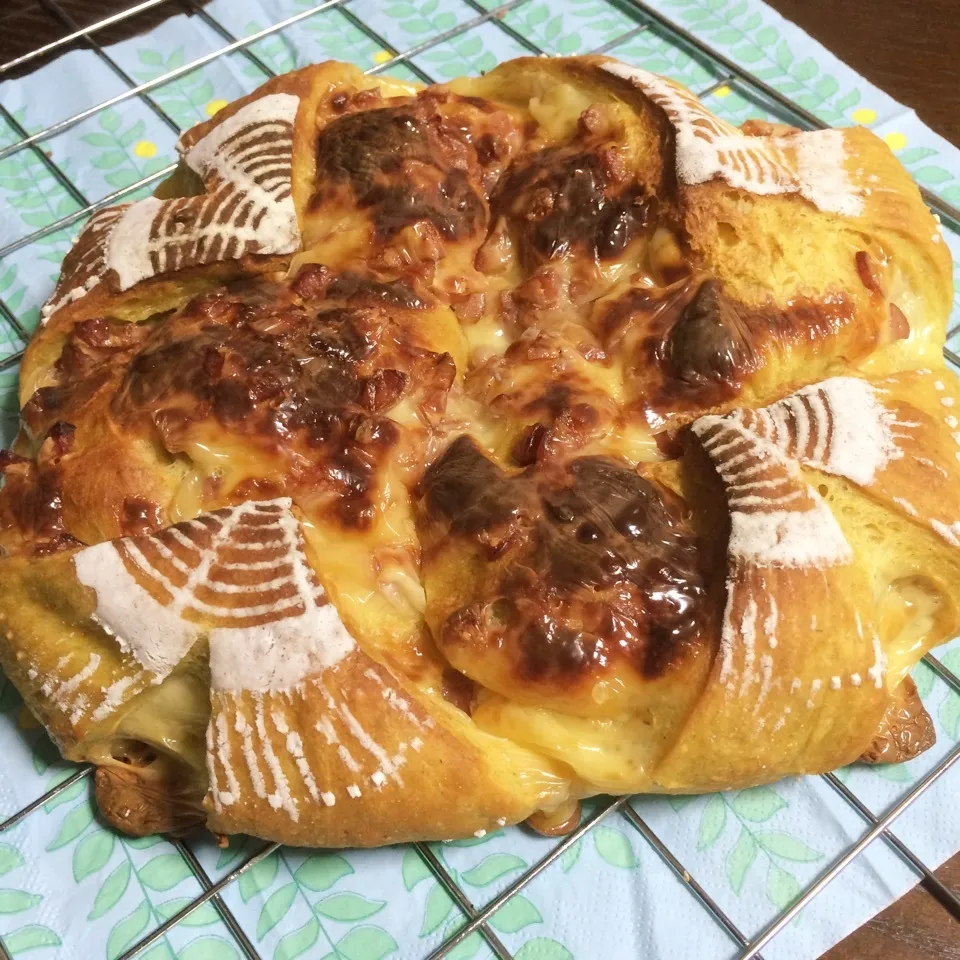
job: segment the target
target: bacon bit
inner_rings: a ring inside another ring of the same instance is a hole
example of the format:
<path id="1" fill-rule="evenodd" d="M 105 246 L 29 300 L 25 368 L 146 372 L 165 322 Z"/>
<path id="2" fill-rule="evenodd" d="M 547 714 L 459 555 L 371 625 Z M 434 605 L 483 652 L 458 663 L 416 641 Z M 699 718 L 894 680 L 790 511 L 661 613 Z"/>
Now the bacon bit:
<path id="1" fill-rule="evenodd" d="M 563 355 L 560 341 L 556 338 L 542 332 L 534 334 L 532 327 L 527 333 L 510 345 L 505 353 L 507 360 L 518 362 L 529 361 L 559 361 Z"/>
<path id="2" fill-rule="evenodd" d="M 417 241 L 415 245 L 419 260 L 436 263 L 440 261 L 446 252 L 446 245 L 440 232 L 434 224 L 427 222 L 422 222 L 412 229 Z"/>
<path id="3" fill-rule="evenodd" d="M 654 439 L 660 452 L 668 459 L 678 459 L 682 456 L 683 450 L 683 444 L 679 436 L 676 432 L 664 431 L 659 433 L 655 434 Z"/>
<path id="4" fill-rule="evenodd" d="M 502 226 L 498 226 L 477 252 L 474 263 L 477 270 L 485 274 L 499 274 L 505 271 L 510 261 L 512 254 L 512 243 L 508 234 Z"/>
<path id="5" fill-rule="evenodd" d="M 207 377 L 213 380 L 219 379 L 222 375 L 224 364 L 224 357 L 216 347 L 207 347 L 204 353 L 203 362 L 203 371 Z"/>
<path id="6" fill-rule="evenodd" d="M 858 251 L 855 256 L 856 267 L 861 280 L 865 287 L 875 293 L 882 293 L 881 287 L 872 266 L 872 259 L 868 253 L 864 251 Z"/>
<path id="7" fill-rule="evenodd" d="M 334 279 L 332 272 L 325 266 L 315 263 L 307 263 L 300 269 L 292 285 L 293 292 L 299 297 L 304 300 L 320 299 L 325 295 L 327 288 Z"/>
<path id="8" fill-rule="evenodd" d="M 433 423 L 436 417 L 442 414 L 446 407 L 447 396 L 456 378 L 456 364 L 450 354 L 443 354 L 438 359 L 426 379 L 426 385 L 422 393 L 420 412 L 429 422 Z"/>
<path id="9" fill-rule="evenodd" d="M 357 109 L 362 110 L 373 106 L 382 100 L 380 89 L 381 88 L 377 87 L 372 89 L 362 90 L 355 93 L 351 99 L 351 105 Z"/>
<path id="10" fill-rule="evenodd" d="M 598 362 L 605 362 L 608 358 L 607 352 L 598 344 L 591 342 L 584 341 L 576 345 L 576 348 L 583 358 L 589 361 Z"/>
<path id="11" fill-rule="evenodd" d="M 392 270 L 399 270 L 405 266 L 404 260 L 401 251 L 391 246 L 385 248 L 380 256 L 375 262 L 375 266 L 387 271 Z"/>
<path id="12" fill-rule="evenodd" d="M 543 449 L 547 433 L 546 427 L 541 423 L 536 423 L 526 428 L 514 444 L 511 451 L 511 459 L 517 466 L 526 467 L 536 463 Z"/>
<path id="13" fill-rule="evenodd" d="M 601 132 L 605 126 L 603 113 L 598 105 L 593 105 L 582 113 L 578 119 L 578 132 L 582 134 L 597 134 Z"/>
<path id="14" fill-rule="evenodd" d="M 539 269 L 514 291 L 514 297 L 535 307 L 546 308 L 557 306 L 565 292 L 565 281 L 560 271 L 548 267 L 544 267 Z"/>
<path id="15" fill-rule="evenodd" d="M 485 309 L 485 295 L 482 293 L 473 293 L 466 296 L 463 301 L 454 305 L 454 311 L 459 322 L 474 323 L 482 317 Z"/>
<path id="16" fill-rule="evenodd" d="M 228 322 L 236 312 L 237 305 L 234 301 L 227 299 L 217 292 L 198 298 L 193 305 L 193 309 L 199 319 L 224 323 Z"/>
<path id="17" fill-rule="evenodd" d="M 376 372 L 364 382 L 361 402 L 364 408 L 374 413 L 378 413 L 390 409 L 398 402 L 407 386 L 409 378 L 399 370 L 385 369 Z"/>
<path id="18" fill-rule="evenodd" d="M 502 292 L 500 295 L 500 314 L 503 321 L 511 325 L 517 322 L 519 315 L 519 306 L 513 294 L 509 292 Z"/>
<path id="19" fill-rule="evenodd" d="M 69 452 L 73 445 L 76 428 L 71 424 L 61 421 L 57 421 L 51 426 L 38 452 L 38 464 L 55 463 L 63 456 Z"/>
<path id="20" fill-rule="evenodd" d="M 531 192 L 527 207 L 523 214 L 526 219 L 533 222 L 538 222 L 548 216 L 553 210 L 555 203 L 555 197 L 553 192 L 548 186 L 540 186 L 534 188 Z"/>
<path id="21" fill-rule="evenodd" d="M 890 328 L 893 340 L 906 339 L 910 336 L 910 327 L 909 322 L 899 307 L 892 303 L 889 305 L 890 323 Z"/>
<path id="22" fill-rule="evenodd" d="M 598 152 L 601 168 L 610 181 L 615 184 L 628 182 L 634 174 L 632 169 L 627 163 L 624 154 L 618 147 L 611 145 L 602 149 Z"/>

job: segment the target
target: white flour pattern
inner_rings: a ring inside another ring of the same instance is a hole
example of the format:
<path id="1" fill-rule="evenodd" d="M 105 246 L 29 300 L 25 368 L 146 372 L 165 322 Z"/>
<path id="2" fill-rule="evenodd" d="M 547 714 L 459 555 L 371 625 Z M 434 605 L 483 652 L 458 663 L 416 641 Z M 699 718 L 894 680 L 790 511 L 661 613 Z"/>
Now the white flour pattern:
<path id="1" fill-rule="evenodd" d="M 125 206 L 105 208 L 94 213 L 81 231 L 76 244 L 67 255 L 62 266 L 62 275 L 54 294 L 41 311 L 44 320 L 62 306 L 80 298 L 99 283 L 102 276 L 106 271 L 105 254 L 108 236 L 122 214 Z"/>
<path id="2" fill-rule="evenodd" d="M 675 129 L 677 174 L 682 183 L 695 185 L 720 177 L 732 187 L 760 195 L 798 193 L 821 210 L 857 217 L 863 209 L 862 193 L 851 184 L 844 165 L 846 154 L 843 131 L 836 130 L 802 132 L 779 137 L 747 135 L 708 112 L 693 94 L 661 77 L 621 63 L 604 64 L 604 70 L 636 85 L 665 112 Z"/>
<path id="3" fill-rule="evenodd" d="M 97 212 L 82 230 L 75 247 L 76 261 L 67 260 L 55 294 L 42 310 L 44 318 L 86 293 L 113 272 L 119 290 L 126 290 L 142 280 L 187 267 L 237 259 L 248 254 L 285 254 L 295 252 L 300 246 L 299 226 L 291 194 L 293 127 L 300 99 L 290 94 L 271 94 L 247 104 L 191 147 L 178 146 L 184 161 L 204 182 L 206 194 L 163 200 L 152 197 Z"/>
<path id="4" fill-rule="evenodd" d="M 118 644 L 158 681 L 166 677 L 202 633 L 209 636 L 213 688 L 223 691 L 286 689 L 338 662 L 356 647 L 309 566 L 289 498 L 225 508 L 153 534 L 104 543 L 82 551 L 73 559 L 79 580 L 97 592 L 95 618 L 116 636 Z"/>
<path id="5" fill-rule="evenodd" d="M 206 731 L 211 798 L 217 811 L 240 801 L 246 780 L 253 794 L 298 822 L 301 812 L 298 797 L 307 796 L 312 803 L 333 807 L 338 795 L 321 782 L 318 765 L 309 758 L 319 749 L 333 752 L 354 778 L 341 796 L 358 799 L 365 791 L 403 785 L 401 770 L 412 751 L 419 752 L 424 744 L 419 734 L 433 727 L 373 664 L 362 673 L 379 710 L 381 700 L 394 716 L 389 749 L 370 734 L 340 693 L 325 682 L 322 675 L 358 649 L 323 590 L 305 554 L 300 527 L 287 498 L 224 508 L 148 536 L 122 539 L 82 550 L 74 559 L 79 580 L 97 592 L 95 618 L 156 683 L 167 677 L 201 635 L 209 639 L 213 715 Z M 132 677 L 104 691 L 95 718 L 108 715 L 136 685 Z M 324 705 L 315 726 L 324 743 L 306 745 L 296 729 L 306 716 L 315 717 L 318 703 Z M 61 686 L 66 695 L 97 667 L 93 659 L 83 675 Z"/>
<path id="6" fill-rule="evenodd" d="M 776 448 L 787 457 L 822 471 L 847 478 L 861 485 L 869 485 L 888 463 L 903 456 L 895 441 L 906 436 L 895 432 L 895 426 L 907 430 L 918 425 L 912 422 L 898 423 L 895 415 L 878 400 L 875 389 L 864 380 L 850 377 L 835 377 L 804 388 L 781 401 L 759 410 L 736 410 L 729 418 Z"/>
<path id="7" fill-rule="evenodd" d="M 725 485 L 731 520 L 731 531 L 728 552 L 731 557 L 761 567 L 801 567 L 847 563 L 852 560 L 852 552 L 834 517 L 818 494 L 801 479 L 796 461 L 789 457 L 773 442 L 755 432 L 754 424 L 764 411 L 738 411 L 728 416 L 705 416 L 694 422 L 693 429 Z"/>
<path id="8" fill-rule="evenodd" d="M 342 799 L 362 798 L 364 791 L 381 790 L 391 782 L 402 788 L 401 768 L 407 763 L 410 751 L 419 752 L 425 744 L 417 734 L 435 726 L 431 719 L 418 716 L 411 704 L 390 688 L 373 668 L 363 674 L 376 680 L 388 708 L 400 715 L 392 721 L 394 744 L 388 749 L 367 732 L 343 698 L 320 678 L 312 679 L 292 690 L 252 694 L 256 723 L 251 726 L 246 717 L 245 698 L 213 691 L 213 718 L 207 731 L 208 765 L 211 798 L 218 812 L 238 801 L 243 791 L 237 770 L 243 770 L 256 796 L 268 802 L 273 809 L 283 809 L 295 823 L 300 819 L 300 807 L 290 787 L 291 765 L 280 761 L 283 756 L 292 760 L 298 777 L 312 803 L 330 807 L 337 803 L 338 793 L 321 782 L 308 757 L 301 736 L 292 730 L 296 716 L 320 700 L 326 708 L 315 726 L 327 747 L 335 747 L 338 758 L 354 778 L 338 797 Z M 241 735 L 242 745 L 238 755 L 231 747 L 231 730 Z"/>
<path id="9" fill-rule="evenodd" d="M 780 618 L 775 599 L 768 587 L 768 570 L 805 568 L 820 569 L 852 563 L 854 554 L 833 514 L 818 493 L 800 475 L 799 462 L 869 485 L 888 462 L 902 456 L 894 428 L 909 429 L 916 424 L 900 422 L 878 401 L 871 385 L 853 378 L 835 378 L 810 387 L 762 410 L 739 410 L 724 416 L 704 416 L 691 426 L 723 482 L 730 515 L 727 596 L 721 635 L 720 681 L 731 694 L 755 697 L 754 714 L 758 713 L 771 689 L 780 642 L 776 634 Z M 878 685 L 882 682 L 885 665 L 878 640 L 873 636 L 874 662 L 867 675 Z M 818 680 L 813 682 L 807 704 L 811 709 L 823 684 Z M 829 677 L 829 690 L 842 689 L 843 677 Z M 800 690 L 799 678 L 794 679 L 789 692 Z M 786 722 L 782 716 L 773 728 L 778 731 Z M 864 637 L 858 616 L 858 635 Z"/>

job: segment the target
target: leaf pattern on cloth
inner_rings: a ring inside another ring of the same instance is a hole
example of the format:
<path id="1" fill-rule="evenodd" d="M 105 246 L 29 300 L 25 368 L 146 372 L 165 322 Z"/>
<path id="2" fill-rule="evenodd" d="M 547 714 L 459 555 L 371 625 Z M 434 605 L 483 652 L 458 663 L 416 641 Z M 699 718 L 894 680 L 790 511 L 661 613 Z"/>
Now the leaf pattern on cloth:
<path id="1" fill-rule="evenodd" d="M 775 787 L 761 786 L 730 794 L 720 793 L 711 795 L 701 809 L 697 829 L 696 849 L 703 854 L 719 846 L 721 840 L 733 834 L 736 839 L 723 856 L 723 869 L 731 890 L 738 898 L 742 894 L 756 862 L 767 859 L 766 896 L 777 909 L 784 909 L 791 904 L 801 890 L 800 880 L 789 870 L 792 863 L 812 863 L 823 859 L 823 854 L 785 829 L 777 829 L 772 823 L 780 812 L 789 809 L 789 804 Z M 685 815 L 687 807 L 684 803 L 676 812 Z"/>
<path id="2" fill-rule="evenodd" d="M 9 953 L 47 958 L 65 954 L 72 941 L 50 916 L 52 886 L 58 908 L 83 920 L 84 946 L 91 957 L 110 957 L 189 904 L 198 891 L 163 838 L 123 839 L 101 828 L 94 817 L 85 780 L 57 794 L 0 843 L 0 882 L 10 914 L 0 913 L 0 934 Z M 286 852 L 268 857 L 226 889 L 225 898 L 263 957 L 356 960 L 422 956 L 461 927 L 465 918 L 413 846 L 376 851 Z M 791 828 L 802 795 L 797 784 L 786 783 L 716 798 L 675 797 L 663 802 L 659 829 L 673 817 L 679 829 L 670 849 L 701 879 L 710 874 L 726 885 L 739 923 L 757 924 L 757 901 L 773 912 L 790 902 L 820 867 L 815 823 L 802 833 Z M 877 106 L 868 83 L 853 83 L 800 45 L 763 5 L 752 0 L 654 0 L 654 6 L 832 124 L 859 122 Z M 598 954 L 560 923 L 553 906 L 573 884 L 577 889 L 644 882 L 650 860 L 631 824 L 611 816 L 569 847 L 539 881 L 507 901 L 489 922 L 518 960 L 580 960 Z M 164 123 L 134 98 L 97 114 L 71 134 L 43 144 L 92 201 L 127 187 L 172 162 L 171 135 Z M 637 24 L 622 5 L 600 0 L 527 0 L 508 11 L 501 23 L 550 53 L 585 53 L 620 36 Z M 327 57 L 351 60 L 367 70 L 391 54 L 340 11 L 331 9 L 254 43 L 251 50 L 275 73 Z M 34 150 L 23 150 L 0 162 L 1 245 L 72 214 L 80 206 Z M 461 886 L 482 902 L 517 878 L 555 842 L 532 840 L 520 829 L 507 828 L 488 836 L 432 847 Z M 153 89 L 151 96 L 183 129 L 206 119 L 217 106 L 262 82 L 264 75 L 249 59 L 233 54 Z M 78 222 L 45 235 L 0 261 L 0 299 L 29 333 L 72 238 L 82 224 Z M 358 1 L 352 5 L 396 51 L 410 50 L 448 25 L 476 15 L 475 5 L 451 0 L 388 0 L 378 5 Z M 72 772 L 40 728 L 21 715 L 22 703 L 9 683 L 0 687 L 0 712 L 16 746 L 5 777 L 26 782 L 24 800 L 38 796 Z M 487 69 L 526 48 L 492 21 L 412 57 L 417 67 L 439 80 Z M 163 28 L 110 49 L 125 51 L 124 67 L 139 81 L 155 78 L 225 42 L 200 35 L 195 19 L 177 18 Z M 611 50 L 612 55 L 700 90 L 724 79 L 709 63 L 674 44 L 659 30 L 645 30 Z M 233 960 L 241 954 L 209 902 L 176 926 L 175 934 L 143 954 L 153 960 Z M 919 181 L 959 205 L 958 157 L 940 152 L 938 141 L 889 138 L 895 155 Z M 878 810 L 902 795 L 926 768 L 922 757 L 908 765 L 841 771 L 841 776 Z M 315 0 L 209 4 L 210 10 L 239 37 L 315 6 Z M 960 697 L 923 664 L 913 674 L 944 746 L 960 741 Z M 752 117 L 781 119 L 735 86 L 721 86 L 706 103 L 734 125 Z M 260 841 L 233 838 L 226 849 L 195 844 L 204 866 L 216 880 L 256 852 Z M 17 424 L 16 368 L 0 368 L 0 446 L 10 442 Z M 17 121 L 32 132 L 59 118 L 41 114 L 29 99 L 10 108 Z M 24 344 L 0 311 L 0 364 Z M 457 960 L 490 955 L 480 935 L 471 934 L 449 955 Z M 62 116 L 116 93 L 95 87 L 81 105 L 64 90 Z M 19 135 L 0 119 L 0 147 L 17 141 Z M 941 657 L 946 667 L 960 674 L 960 648 Z M 24 878 L 33 862 L 48 886 L 37 887 Z M 386 71 L 410 79 L 423 79 L 402 63 Z M 480 880 L 507 866 L 485 885 L 470 886 L 466 873 Z M 599 937 L 605 918 L 598 909 L 597 924 L 584 930 Z M 842 876 L 831 889 L 838 898 L 846 880 Z M 123 200 L 149 194 L 151 184 Z M 671 910 L 686 909 L 680 893 Z M 488 11 L 501 0 L 479 0 Z"/>

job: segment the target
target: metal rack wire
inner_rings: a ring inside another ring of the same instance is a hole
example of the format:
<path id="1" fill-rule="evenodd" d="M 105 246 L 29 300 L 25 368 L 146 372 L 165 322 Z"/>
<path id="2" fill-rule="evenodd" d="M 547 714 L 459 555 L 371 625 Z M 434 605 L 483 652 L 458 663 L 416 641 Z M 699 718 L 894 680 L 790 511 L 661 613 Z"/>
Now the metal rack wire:
<path id="1" fill-rule="evenodd" d="M 365 72 L 374 75 L 403 63 L 425 82 L 435 82 L 414 57 L 489 22 L 533 54 L 546 54 L 533 39 L 503 20 L 504 15 L 531 0 L 512 0 L 490 8 L 475 0 L 464 0 L 476 15 L 407 49 L 398 50 L 350 10 L 350 0 L 327 0 L 240 39 L 195 0 L 145 0 L 88 26 L 79 27 L 56 0 L 41 0 L 42 5 L 68 31 L 58 39 L 0 65 L 0 79 L 48 55 L 85 45 L 127 87 L 121 93 L 31 134 L 0 104 L 0 116 L 19 138 L 0 150 L 0 161 L 21 150 L 31 150 L 80 207 L 0 248 L 0 260 L 48 236 L 85 220 L 94 212 L 168 176 L 173 164 L 92 202 L 40 145 L 110 106 L 138 97 L 169 128 L 178 131 L 177 125 L 150 92 L 230 53 L 242 55 L 267 75 L 276 75 L 251 47 L 262 39 L 335 8 L 390 56 Z M 893 821 L 960 762 L 959 742 L 883 816 L 874 815 L 833 773 L 823 778 L 867 825 L 863 835 L 830 863 L 793 903 L 752 937 L 746 936 L 629 803 L 629 798 L 614 799 L 591 814 L 569 835 L 479 910 L 429 847 L 423 843 L 414 845 L 427 867 L 463 912 L 467 921 L 426 958 L 438 960 L 478 930 L 496 957 L 507 960 L 512 956 L 487 923 L 492 915 L 605 818 L 620 817 L 636 830 L 729 937 L 741 960 L 760 956 L 760 951 L 870 844 L 881 838 L 955 918 L 960 919 L 960 897 L 945 887 L 915 853 L 891 831 Z M 98 34 L 155 7 L 170 7 L 170 14 L 193 12 L 224 42 L 223 46 L 150 80 L 138 84 L 97 40 Z M 810 129 L 826 126 L 817 117 L 640 0 L 606 0 L 610 5 L 633 20 L 633 26 L 591 53 L 612 53 L 640 34 L 650 30 L 712 65 L 718 79 L 697 94 L 703 98 L 726 85 L 758 100 L 796 125 Z M 248 960 L 260 960 L 260 955 L 219 894 L 280 847 L 270 842 L 214 883 L 188 845 L 174 838 L 173 843 L 202 887 L 204 892 L 143 937 L 117 959 L 128 960 L 138 956 L 205 903 L 210 901 Z M 81 769 L 0 823 L 0 834 L 12 829 L 37 809 L 91 773 L 90 767 Z M 925 200 L 950 228 L 960 234 L 960 211 L 931 192 L 922 190 Z M 924 661 L 954 691 L 960 694 L 960 679 L 932 655 Z M 30 335 L 7 304 L 0 298 L 0 316 L 25 343 Z M 0 373 L 19 364 L 22 350 L 0 361 Z M 960 367 L 960 358 L 946 349 L 947 359 Z M 0 941 L 0 959 L 10 956 Z"/>

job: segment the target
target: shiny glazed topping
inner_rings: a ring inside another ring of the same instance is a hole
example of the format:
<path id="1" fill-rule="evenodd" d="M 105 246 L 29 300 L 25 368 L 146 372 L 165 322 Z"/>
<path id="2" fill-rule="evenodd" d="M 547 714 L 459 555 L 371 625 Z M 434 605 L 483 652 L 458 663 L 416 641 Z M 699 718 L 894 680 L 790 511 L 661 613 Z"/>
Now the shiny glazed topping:
<path id="1" fill-rule="evenodd" d="M 210 443 L 209 427 L 216 424 L 215 442 L 247 449 L 251 457 L 258 456 L 274 490 L 309 485 L 313 495 L 328 499 L 335 516 L 349 527 L 364 527 L 372 519 L 380 469 L 399 439 L 398 425 L 383 415 L 405 398 L 414 396 L 425 412 L 442 410 L 456 370 L 450 355 L 427 350 L 414 318 L 431 303 L 402 281 L 382 280 L 350 273 L 334 276 L 317 265 L 307 265 L 289 288 L 265 284 L 244 286 L 198 298 L 174 317 L 138 325 L 91 321 L 76 326 L 58 365 L 60 384 L 37 392 L 26 414 L 38 429 L 59 418 L 76 416 L 97 388 L 108 391 L 110 416 L 124 428 L 152 431 L 169 454 L 191 453 L 193 443 Z M 123 507 L 122 526 L 127 533 L 156 528 L 157 508 L 132 495 Z"/>
<path id="2" fill-rule="evenodd" d="M 603 457 L 579 458 L 562 467 L 507 475 L 488 459 L 468 437 L 460 437 L 426 473 L 422 485 L 425 523 L 440 525 L 450 538 L 449 550 L 478 554 L 487 565 L 477 599 L 447 617 L 438 637 L 447 655 L 467 674 L 471 658 L 504 657 L 509 661 L 509 672 L 529 683 L 575 683 L 624 659 L 645 677 L 658 677 L 680 658 L 683 647 L 700 629 L 707 594 L 697 562 L 697 543 L 677 500 L 663 488 L 641 476 L 623 462 Z"/>
<path id="3" fill-rule="evenodd" d="M 735 398 L 748 378 L 768 363 L 771 355 L 798 345 L 834 338 L 850 325 L 854 315 L 850 300 L 841 293 L 817 303 L 799 298 L 784 307 L 749 307 L 730 296 L 716 279 L 690 276 L 663 287 L 636 287 L 597 305 L 590 322 L 605 355 L 625 357 L 628 388 L 634 405 L 652 420 L 665 413 L 692 414 Z"/>
<path id="4" fill-rule="evenodd" d="M 620 255 L 648 221 L 650 202 L 623 163 L 614 144 L 595 144 L 590 151 L 574 147 L 550 148 L 528 156 L 513 166 L 493 197 L 494 211 L 517 225 L 521 236 L 520 251 L 526 266 L 532 267 L 541 260 L 551 260 L 576 253 L 600 260 Z"/>
<path id="5" fill-rule="evenodd" d="M 545 643 L 559 664 L 598 662 L 621 648 L 645 671 L 692 630 L 701 589 L 691 536 L 667 493 L 613 460 L 571 459 L 586 452 L 617 450 L 636 460 L 656 455 L 648 434 L 674 415 L 682 425 L 705 408 L 730 402 L 778 348 L 833 337 L 852 321 L 853 309 L 843 295 L 771 310 L 745 307 L 699 265 L 677 205 L 677 183 L 660 175 L 618 105 L 592 104 L 554 130 L 549 115 L 436 89 L 388 100 L 377 90 L 338 90 L 318 107 L 324 119 L 311 145 L 317 173 L 302 217 L 322 219 L 333 237 L 363 225 L 361 249 L 300 267 L 288 281 L 248 280 L 134 324 L 100 315 L 70 328 L 51 375 L 22 411 L 38 464 L 7 466 L 8 484 L 20 526 L 48 539 L 70 533 L 61 516 L 63 485 L 96 483 L 68 469 L 75 454 L 65 428 L 76 427 L 76 449 L 96 448 L 103 434 L 140 436 L 165 467 L 198 465 L 203 503 L 252 494 L 297 494 L 349 529 L 371 529 L 383 494 L 387 465 L 401 463 L 408 488 L 459 432 L 485 436 L 501 464 L 528 469 L 518 480 L 480 456 L 470 496 L 456 497 L 447 520 L 458 529 L 486 509 L 476 534 L 485 552 L 520 550 L 528 558 L 502 586 L 505 595 L 533 595 L 544 614 L 501 606 L 504 635 L 538 637 L 523 658 L 528 673 L 548 674 L 555 666 L 538 662 Z M 162 494 L 131 481 L 112 507 L 119 530 L 139 534 L 164 521 Z M 865 290 L 882 298 L 881 276 L 871 258 L 859 252 L 854 260 Z M 648 533 L 630 533 L 616 524 L 629 503 L 641 504 Z M 883 310 L 894 335 L 904 335 L 898 309 Z M 457 442 L 440 462 L 447 486 Z M 668 436 L 658 450 L 675 457 L 680 449 Z M 434 472 L 424 489 L 443 499 Z M 584 599 L 591 592 L 605 595 L 596 610 Z M 580 522 L 559 520 L 558 502 Z M 548 576 L 556 595 L 535 581 Z"/>
<path id="6" fill-rule="evenodd" d="M 400 106 L 387 106 L 344 115 L 330 123 L 319 135 L 316 146 L 317 169 L 322 179 L 310 205 L 319 209 L 341 184 L 348 185 L 358 208 L 371 211 L 378 240 L 387 240 L 406 227 L 419 223 L 431 223 L 444 240 L 459 241 L 478 232 L 487 223 L 487 187 L 497 176 L 518 138 L 506 115 L 485 101 L 437 94 L 423 96 Z"/>

